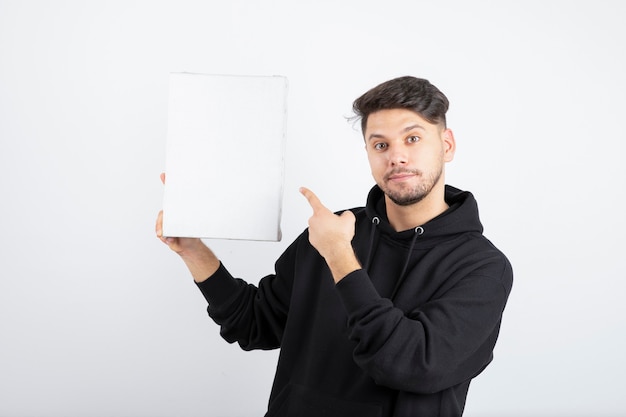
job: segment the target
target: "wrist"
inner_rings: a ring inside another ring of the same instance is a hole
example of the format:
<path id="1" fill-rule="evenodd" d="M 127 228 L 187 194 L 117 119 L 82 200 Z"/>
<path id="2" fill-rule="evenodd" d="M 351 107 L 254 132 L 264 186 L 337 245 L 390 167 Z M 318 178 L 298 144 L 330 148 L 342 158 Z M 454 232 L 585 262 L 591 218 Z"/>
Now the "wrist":
<path id="1" fill-rule="evenodd" d="M 216 255 L 199 239 L 197 243 L 186 248 L 179 253 L 179 255 L 186 265 L 190 272 L 195 282 L 203 282 L 215 273 L 220 266 L 220 262 Z"/>
<path id="2" fill-rule="evenodd" d="M 361 265 L 357 258 L 350 243 L 348 245 L 333 251 L 331 255 L 325 258 L 325 260 L 331 271 L 335 283 L 337 283 L 347 275 L 361 268 Z"/>

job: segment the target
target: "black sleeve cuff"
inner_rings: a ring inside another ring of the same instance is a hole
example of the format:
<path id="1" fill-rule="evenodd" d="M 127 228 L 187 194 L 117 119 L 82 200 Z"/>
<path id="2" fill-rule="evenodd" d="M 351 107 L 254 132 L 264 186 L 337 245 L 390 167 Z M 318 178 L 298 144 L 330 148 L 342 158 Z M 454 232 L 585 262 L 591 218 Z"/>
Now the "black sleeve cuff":
<path id="1" fill-rule="evenodd" d="M 218 306 L 228 301 L 237 291 L 239 287 L 238 280 L 233 277 L 224 266 L 221 262 L 218 270 L 206 280 L 196 284 L 209 304 L 212 305 Z"/>

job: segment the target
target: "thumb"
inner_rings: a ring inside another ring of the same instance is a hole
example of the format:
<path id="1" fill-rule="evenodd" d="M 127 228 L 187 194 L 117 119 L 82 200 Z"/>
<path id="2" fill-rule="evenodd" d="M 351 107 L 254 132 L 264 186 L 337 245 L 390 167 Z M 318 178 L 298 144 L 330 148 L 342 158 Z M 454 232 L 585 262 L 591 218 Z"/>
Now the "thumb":
<path id="1" fill-rule="evenodd" d="M 355 222 L 356 220 L 356 218 L 353 212 L 349 210 L 346 210 L 340 214 L 340 217 L 346 220 L 346 221 L 351 220 L 349 221 Z"/>

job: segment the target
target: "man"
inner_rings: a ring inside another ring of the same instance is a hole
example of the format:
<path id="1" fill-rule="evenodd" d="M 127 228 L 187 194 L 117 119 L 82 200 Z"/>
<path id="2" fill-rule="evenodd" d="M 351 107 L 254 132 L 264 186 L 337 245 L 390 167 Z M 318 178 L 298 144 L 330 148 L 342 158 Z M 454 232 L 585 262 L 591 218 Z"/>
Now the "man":
<path id="1" fill-rule="evenodd" d="M 199 239 L 165 238 L 161 232 L 162 212 L 157 219 L 157 235 L 183 259 L 208 303 L 208 313 L 221 327 L 221 335 L 229 342 L 237 341 L 244 350 L 282 348 L 266 416 L 413 416 L 462 416 L 470 381 L 490 363 L 503 312 L 512 284 L 512 270 L 507 258 L 484 237 L 473 195 L 445 185 L 445 163 L 452 160 L 455 152 L 454 134 L 446 125 L 447 98 L 426 80 L 403 76 L 377 86 L 356 100 L 353 108 L 360 119 L 369 162 L 376 184 L 368 195 L 366 206 L 335 214 L 325 207 L 311 190 L 300 189 L 314 210 L 307 229 L 288 247 L 275 264 L 275 274 L 262 278 L 257 288 L 231 276 L 219 260 Z"/>

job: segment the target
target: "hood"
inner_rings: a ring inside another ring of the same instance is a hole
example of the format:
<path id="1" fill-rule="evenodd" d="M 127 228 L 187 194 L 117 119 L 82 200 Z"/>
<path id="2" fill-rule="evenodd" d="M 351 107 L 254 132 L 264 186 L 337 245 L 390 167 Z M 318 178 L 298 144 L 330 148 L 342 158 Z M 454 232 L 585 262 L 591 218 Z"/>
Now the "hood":
<path id="1" fill-rule="evenodd" d="M 482 233 L 483 227 L 479 218 L 478 207 L 476 201 L 470 192 L 460 190 L 452 186 L 445 185 L 445 200 L 449 207 L 446 211 L 422 225 L 418 225 L 413 229 L 398 232 L 390 225 L 387 217 L 384 194 L 378 186 L 374 186 L 369 192 L 365 212 L 370 221 L 377 223 L 378 232 L 388 235 L 398 242 L 411 242 L 418 233 L 420 237 L 418 244 L 434 245 L 441 240 L 449 239 L 451 236 L 469 232 Z"/>
<path id="2" fill-rule="evenodd" d="M 368 272 L 379 242 L 382 238 L 389 245 L 396 248 L 393 252 L 397 256 L 403 257 L 402 268 L 390 298 L 393 298 L 406 276 L 415 250 L 420 250 L 435 247 L 440 243 L 465 233 L 475 233 L 482 234 L 483 228 L 479 219 L 477 203 L 471 193 L 446 185 L 445 190 L 445 200 L 449 207 L 446 211 L 422 225 L 418 225 L 414 228 L 398 232 L 393 229 L 388 220 L 386 210 L 384 194 L 378 186 L 374 186 L 369 192 L 365 212 L 371 226 L 367 254 L 365 260 L 364 267 Z"/>

